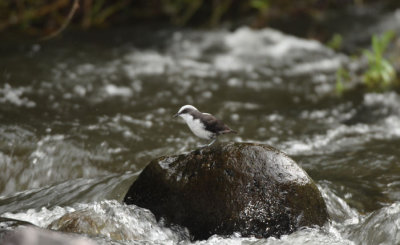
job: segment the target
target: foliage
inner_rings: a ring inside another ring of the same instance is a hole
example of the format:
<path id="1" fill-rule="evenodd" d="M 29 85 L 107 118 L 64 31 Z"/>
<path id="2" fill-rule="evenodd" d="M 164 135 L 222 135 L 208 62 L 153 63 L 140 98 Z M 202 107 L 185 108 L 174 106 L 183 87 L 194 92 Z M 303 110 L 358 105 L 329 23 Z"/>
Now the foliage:
<path id="1" fill-rule="evenodd" d="M 394 37 L 394 32 L 389 31 L 380 36 L 376 35 L 372 36 L 371 46 L 371 50 L 363 50 L 363 53 L 366 57 L 368 61 L 368 67 L 362 75 L 362 82 L 366 85 L 368 89 L 376 91 L 383 91 L 393 87 L 396 85 L 397 79 L 396 70 L 390 62 L 384 55 L 389 45 Z M 351 79 L 350 73 L 346 68 L 340 67 L 336 73 L 336 92 L 340 97 L 347 88 L 345 84 Z"/>
<path id="2" fill-rule="evenodd" d="M 77 1 L 67 0 L 19 0 L 17 1 L 0 1 L 0 31 L 9 29 L 12 27 L 18 27 L 21 29 L 31 33 L 40 32 L 49 32 L 53 31 L 67 21 L 69 12 L 74 9 L 74 5 L 78 4 L 79 8 L 75 17 L 75 23 L 80 22 L 82 27 L 86 28 L 91 26 L 105 23 L 109 18 L 117 13 L 126 10 L 124 9 L 132 0 L 116 0 L 112 1 L 102 0 L 81 0 Z"/>
<path id="3" fill-rule="evenodd" d="M 203 0 L 166 0 L 164 4 L 165 4 L 165 9 L 170 16 L 173 23 L 179 25 L 184 25 L 199 9 L 202 4 Z"/>
<path id="4" fill-rule="evenodd" d="M 281 16 L 285 18 L 291 15 L 305 15 L 309 17 L 318 16 L 331 9 L 343 8 L 343 4 L 350 5 L 357 5 L 358 0 L 348 1 L 326 0 L 327 1 L 311 0 L 290 1 L 286 0 L 251 0 L 247 1 L 237 0 L 113 0 L 78 0 L 79 8 L 74 13 L 73 18 L 67 21 L 69 14 L 73 8 L 73 0 L 0 0 L 0 31 L 15 29 L 26 33 L 43 34 L 54 32 L 66 23 L 76 27 L 89 28 L 95 26 L 137 23 L 141 21 L 161 21 L 165 23 L 182 26 L 192 25 L 206 27 L 213 27 L 227 20 L 236 23 L 241 20 L 249 20 L 248 24 L 255 25 L 261 21 L 267 24 L 269 19 Z M 379 0 L 390 3 L 394 2 L 397 7 L 397 0 Z M 340 41 L 337 36 L 334 40 L 334 45 L 338 45 Z M 378 0 L 368 0 L 372 2 Z"/>
<path id="5" fill-rule="evenodd" d="M 336 33 L 336 34 L 333 35 L 331 39 L 327 42 L 327 46 L 335 50 L 340 50 L 342 48 L 343 38 L 341 35 Z"/>
<path id="6" fill-rule="evenodd" d="M 250 2 L 250 6 L 256 9 L 261 12 L 265 12 L 268 9 L 269 5 L 269 0 L 253 0 Z"/>
<path id="7" fill-rule="evenodd" d="M 390 42 L 394 36 L 394 32 L 388 31 L 381 36 L 373 35 L 372 40 L 372 51 L 368 50 L 364 50 L 364 54 L 368 60 L 368 70 L 364 73 L 363 78 L 364 83 L 370 88 L 375 89 L 386 89 L 393 85 L 396 81 L 396 72 L 394 68 L 390 62 L 383 56 Z"/>
<path id="8" fill-rule="evenodd" d="M 345 81 L 346 82 L 350 81 L 350 75 L 348 70 L 343 68 L 344 67 L 340 67 L 336 72 L 336 91 L 337 95 L 341 96 L 345 90 L 346 89 L 345 85 Z"/>

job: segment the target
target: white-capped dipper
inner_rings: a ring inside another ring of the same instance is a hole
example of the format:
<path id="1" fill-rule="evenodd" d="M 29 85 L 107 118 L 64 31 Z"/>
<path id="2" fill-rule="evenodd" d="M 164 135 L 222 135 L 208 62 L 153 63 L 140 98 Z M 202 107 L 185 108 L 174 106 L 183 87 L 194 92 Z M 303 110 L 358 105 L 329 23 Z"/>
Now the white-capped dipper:
<path id="1" fill-rule="evenodd" d="M 180 108 L 178 112 L 173 116 L 175 117 L 179 116 L 183 118 L 193 133 L 197 136 L 204 139 L 213 140 L 207 145 L 209 146 L 213 144 L 216 140 L 219 135 L 223 134 L 234 133 L 238 133 L 231 129 L 221 121 L 216 118 L 212 115 L 207 113 L 203 113 L 191 105 L 185 105 Z"/>

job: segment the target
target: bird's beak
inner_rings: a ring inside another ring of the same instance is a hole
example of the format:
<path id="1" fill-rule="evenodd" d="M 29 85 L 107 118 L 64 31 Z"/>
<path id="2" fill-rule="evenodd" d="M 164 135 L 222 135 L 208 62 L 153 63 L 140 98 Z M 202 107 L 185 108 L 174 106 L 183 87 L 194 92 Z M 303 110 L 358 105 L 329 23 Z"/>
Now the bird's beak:
<path id="1" fill-rule="evenodd" d="M 179 114 L 177 112 L 174 116 L 173 114 L 173 118 L 175 118 L 179 116 Z"/>

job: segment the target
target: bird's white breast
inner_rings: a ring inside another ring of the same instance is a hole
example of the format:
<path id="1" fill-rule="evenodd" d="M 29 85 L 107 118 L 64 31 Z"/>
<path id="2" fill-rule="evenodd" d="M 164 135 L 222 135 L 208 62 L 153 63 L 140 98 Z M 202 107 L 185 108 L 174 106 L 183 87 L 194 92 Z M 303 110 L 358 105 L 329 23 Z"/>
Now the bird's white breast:
<path id="1" fill-rule="evenodd" d="M 193 133 L 197 136 L 204 139 L 212 139 L 213 133 L 210 132 L 206 130 L 204 124 L 199 120 L 201 119 L 194 119 L 192 115 L 188 114 L 184 114 L 180 115 L 185 121 Z"/>

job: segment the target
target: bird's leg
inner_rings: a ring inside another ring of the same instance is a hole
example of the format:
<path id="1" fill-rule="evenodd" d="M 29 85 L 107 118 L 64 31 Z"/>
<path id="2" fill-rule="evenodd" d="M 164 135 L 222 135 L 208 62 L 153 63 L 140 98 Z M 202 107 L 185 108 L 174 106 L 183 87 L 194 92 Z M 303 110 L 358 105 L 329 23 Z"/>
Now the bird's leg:
<path id="1" fill-rule="evenodd" d="M 214 139 L 208 144 L 201 146 L 200 149 L 202 149 L 206 147 L 208 147 L 215 143 L 215 142 L 217 139 L 217 137 L 214 137 L 216 138 L 212 138 Z"/>
<path id="2" fill-rule="evenodd" d="M 207 146 L 211 146 L 214 142 L 215 144 L 215 142 L 217 139 L 218 138 L 214 138 Z"/>

